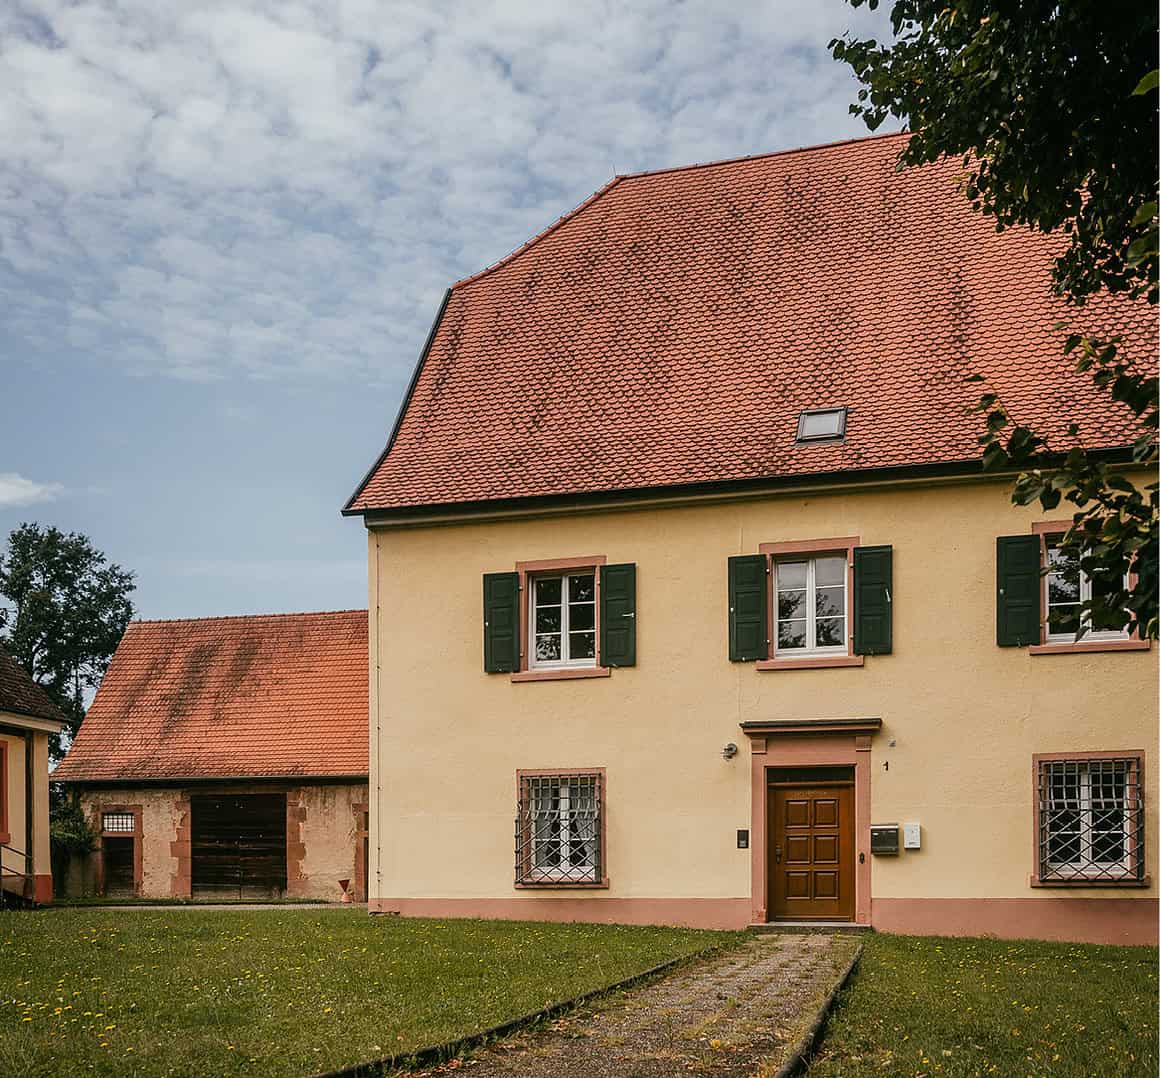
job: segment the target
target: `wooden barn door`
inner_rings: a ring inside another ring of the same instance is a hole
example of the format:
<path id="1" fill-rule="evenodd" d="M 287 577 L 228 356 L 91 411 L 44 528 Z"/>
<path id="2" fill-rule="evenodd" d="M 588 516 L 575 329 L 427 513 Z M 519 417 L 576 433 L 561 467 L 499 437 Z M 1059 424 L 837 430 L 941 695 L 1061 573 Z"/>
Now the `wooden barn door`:
<path id="1" fill-rule="evenodd" d="M 191 882 L 193 897 L 269 899 L 283 896 L 287 882 L 286 853 L 286 798 L 284 794 L 229 794 L 191 796 Z"/>

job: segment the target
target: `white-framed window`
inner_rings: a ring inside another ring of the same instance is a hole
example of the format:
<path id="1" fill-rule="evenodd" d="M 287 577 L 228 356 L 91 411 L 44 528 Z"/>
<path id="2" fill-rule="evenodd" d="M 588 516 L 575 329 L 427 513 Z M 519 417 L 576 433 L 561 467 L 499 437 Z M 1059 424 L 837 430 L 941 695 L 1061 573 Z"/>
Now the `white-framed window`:
<path id="1" fill-rule="evenodd" d="M 600 883 L 603 863 L 601 815 L 602 802 L 601 773 L 577 773 L 573 774 L 523 774 L 520 779 L 520 799 L 517 822 L 516 869 L 518 883 Z"/>
<path id="2" fill-rule="evenodd" d="M 1061 549 L 1058 538 L 1048 537 L 1045 542 L 1048 572 L 1046 586 L 1046 641 L 1054 643 L 1074 642 L 1084 620 L 1081 615 L 1083 604 L 1116 590 L 1106 582 L 1095 580 L 1082 571 L 1077 557 Z M 1084 632 L 1083 640 L 1115 640 L 1128 638 L 1127 629 L 1115 630 L 1089 630 Z"/>
<path id="3" fill-rule="evenodd" d="M 1038 772 L 1039 880 L 1049 882 L 1089 882 L 1130 880 L 1143 877 L 1143 853 L 1142 842 L 1143 796 L 1139 757 L 1040 760 Z"/>
<path id="4" fill-rule="evenodd" d="M 560 574 L 538 575 L 531 578 L 529 619 L 531 642 L 528 665 L 533 669 L 552 668 L 594 667 L 597 663 L 595 570 L 585 569 Z"/>
<path id="5" fill-rule="evenodd" d="M 775 618 L 774 650 L 776 657 L 784 657 L 844 654 L 848 652 L 848 598 L 847 593 L 848 569 L 846 553 L 826 553 L 778 558 L 774 562 L 775 588 L 774 614 Z"/>

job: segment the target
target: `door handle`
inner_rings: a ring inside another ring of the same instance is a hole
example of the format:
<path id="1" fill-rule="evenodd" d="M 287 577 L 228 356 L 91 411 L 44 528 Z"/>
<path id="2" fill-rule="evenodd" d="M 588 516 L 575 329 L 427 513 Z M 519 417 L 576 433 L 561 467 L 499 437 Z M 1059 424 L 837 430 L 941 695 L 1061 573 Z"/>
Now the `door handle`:
<path id="1" fill-rule="evenodd" d="M 782 859 L 782 851 L 781 847 L 775 847 L 775 863 L 780 864 Z"/>

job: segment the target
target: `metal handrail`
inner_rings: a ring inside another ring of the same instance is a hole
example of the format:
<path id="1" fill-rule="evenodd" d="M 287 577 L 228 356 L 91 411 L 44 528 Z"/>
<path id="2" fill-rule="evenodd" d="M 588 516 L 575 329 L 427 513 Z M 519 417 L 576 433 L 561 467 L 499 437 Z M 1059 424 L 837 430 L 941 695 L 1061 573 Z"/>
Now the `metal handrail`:
<path id="1" fill-rule="evenodd" d="M 19 871 L 5 867 L 3 861 L 3 853 L 9 852 L 19 857 L 27 863 L 27 856 L 26 852 L 8 844 L 0 843 L 0 906 L 4 901 L 4 890 L 2 884 L 5 877 L 17 878 L 23 881 L 19 897 L 26 902 L 31 900 L 33 892 L 34 875 L 26 871 Z"/>

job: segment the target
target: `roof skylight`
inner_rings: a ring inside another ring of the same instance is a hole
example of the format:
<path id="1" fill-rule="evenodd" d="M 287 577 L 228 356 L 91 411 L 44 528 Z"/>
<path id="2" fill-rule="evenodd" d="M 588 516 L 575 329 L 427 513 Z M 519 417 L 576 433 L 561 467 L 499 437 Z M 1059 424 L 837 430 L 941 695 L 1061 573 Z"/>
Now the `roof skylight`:
<path id="1" fill-rule="evenodd" d="M 844 437 L 847 411 L 845 407 L 809 410 L 800 412 L 796 442 L 806 443 L 837 440 Z"/>

